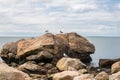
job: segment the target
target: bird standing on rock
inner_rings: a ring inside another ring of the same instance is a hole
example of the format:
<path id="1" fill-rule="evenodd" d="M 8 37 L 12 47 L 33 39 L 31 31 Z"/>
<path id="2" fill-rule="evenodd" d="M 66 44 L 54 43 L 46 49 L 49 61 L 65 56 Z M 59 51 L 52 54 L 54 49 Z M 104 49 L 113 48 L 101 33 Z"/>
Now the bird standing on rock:
<path id="1" fill-rule="evenodd" d="M 50 31 L 47 30 L 44 32 L 48 33 Z"/>
<path id="2" fill-rule="evenodd" d="M 63 33 L 61 30 L 60 33 Z"/>

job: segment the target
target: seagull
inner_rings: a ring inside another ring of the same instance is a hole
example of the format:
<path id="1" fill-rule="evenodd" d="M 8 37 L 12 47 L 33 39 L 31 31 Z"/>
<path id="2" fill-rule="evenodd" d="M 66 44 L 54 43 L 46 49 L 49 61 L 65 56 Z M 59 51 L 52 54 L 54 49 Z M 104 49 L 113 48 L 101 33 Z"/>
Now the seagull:
<path id="1" fill-rule="evenodd" d="M 47 33 L 48 33 L 48 30 L 44 31 Z"/>
<path id="2" fill-rule="evenodd" d="M 60 33 L 63 33 L 61 30 Z"/>

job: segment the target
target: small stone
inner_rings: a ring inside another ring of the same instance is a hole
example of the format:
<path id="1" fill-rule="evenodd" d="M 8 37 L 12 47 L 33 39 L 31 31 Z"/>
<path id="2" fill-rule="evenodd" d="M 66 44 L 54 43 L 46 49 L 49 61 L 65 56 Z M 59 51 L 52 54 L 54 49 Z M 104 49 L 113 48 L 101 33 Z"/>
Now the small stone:
<path id="1" fill-rule="evenodd" d="M 95 80 L 94 77 L 94 75 L 90 74 L 82 74 L 79 76 L 74 77 L 74 79 L 72 80 Z"/>
<path id="2" fill-rule="evenodd" d="M 85 69 L 80 69 L 79 72 L 81 74 L 82 74 L 89 72 Z"/>
<path id="3" fill-rule="evenodd" d="M 15 67 L 16 67 L 18 66 L 19 65 L 13 62 L 11 62 L 10 66 Z"/>
<path id="4" fill-rule="evenodd" d="M 97 80 L 109 80 L 109 76 L 106 72 L 102 71 L 103 72 L 98 73 L 95 78 Z"/>
<path id="5" fill-rule="evenodd" d="M 53 68 L 53 65 L 49 63 L 48 63 L 43 66 L 47 69 L 49 69 Z"/>
<path id="6" fill-rule="evenodd" d="M 58 73 L 54 74 L 53 79 L 54 80 L 73 80 L 74 77 L 79 75 L 79 72 L 75 71 L 65 71 Z"/>
<path id="7" fill-rule="evenodd" d="M 42 66 L 46 64 L 43 62 L 38 63 L 39 66 Z"/>
<path id="8" fill-rule="evenodd" d="M 80 61 L 81 60 L 74 58 L 70 58 L 64 57 L 62 58 L 58 61 L 56 66 L 57 66 L 58 69 L 62 71 L 65 70 L 70 70 L 70 68 L 73 70 L 77 70 L 81 68 L 85 68 L 87 66 L 85 64 Z"/>
<path id="9" fill-rule="evenodd" d="M 52 67 L 54 68 L 49 69 L 47 73 L 50 74 L 58 73 L 59 71 L 56 67 Z"/>

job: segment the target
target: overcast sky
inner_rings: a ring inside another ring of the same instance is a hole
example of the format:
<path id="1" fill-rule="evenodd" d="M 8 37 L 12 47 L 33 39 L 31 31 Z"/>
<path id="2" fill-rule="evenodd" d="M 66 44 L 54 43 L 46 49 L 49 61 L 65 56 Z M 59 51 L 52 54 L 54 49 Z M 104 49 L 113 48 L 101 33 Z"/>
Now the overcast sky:
<path id="1" fill-rule="evenodd" d="M 60 29 L 61 30 L 64 32 L 76 32 L 82 35 L 89 36 L 120 36 L 120 0 L 0 0 L 0 36 L 37 36 L 46 31 L 44 30 L 49 30 L 49 32 L 55 33 L 59 33 Z"/>

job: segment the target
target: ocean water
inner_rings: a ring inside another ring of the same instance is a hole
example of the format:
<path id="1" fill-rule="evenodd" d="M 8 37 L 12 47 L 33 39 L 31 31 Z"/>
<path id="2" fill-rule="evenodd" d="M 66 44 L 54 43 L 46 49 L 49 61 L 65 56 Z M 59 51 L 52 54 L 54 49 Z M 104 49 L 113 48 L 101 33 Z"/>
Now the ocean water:
<path id="1" fill-rule="evenodd" d="M 93 63 L 97 66 L 98 66 L 99 59 L 113 59 L 120 58 L 120 37 L 88 37 L 88 40 L 95 45 L 96 50 L 94 54 L 91 55 L 92 59 L 93 59 Z"/>
<path id="2" fill-rule="evenodd" d="M 96 66 L 98 66 L 99 59 L 103 58 L 106 59 L 113 59 L 120 58 L 120 37 L 87 37 L 88 40 L 95 45 L 96 50 L 94 54 L 91 55 L 92 59 L 93 59 L 92 63 Z M 16 41 L 22 38 L 26 38 L 24 37 L 0 37 L 0 50 L 4 44 L 8 42 L 15 41 Z"/>

